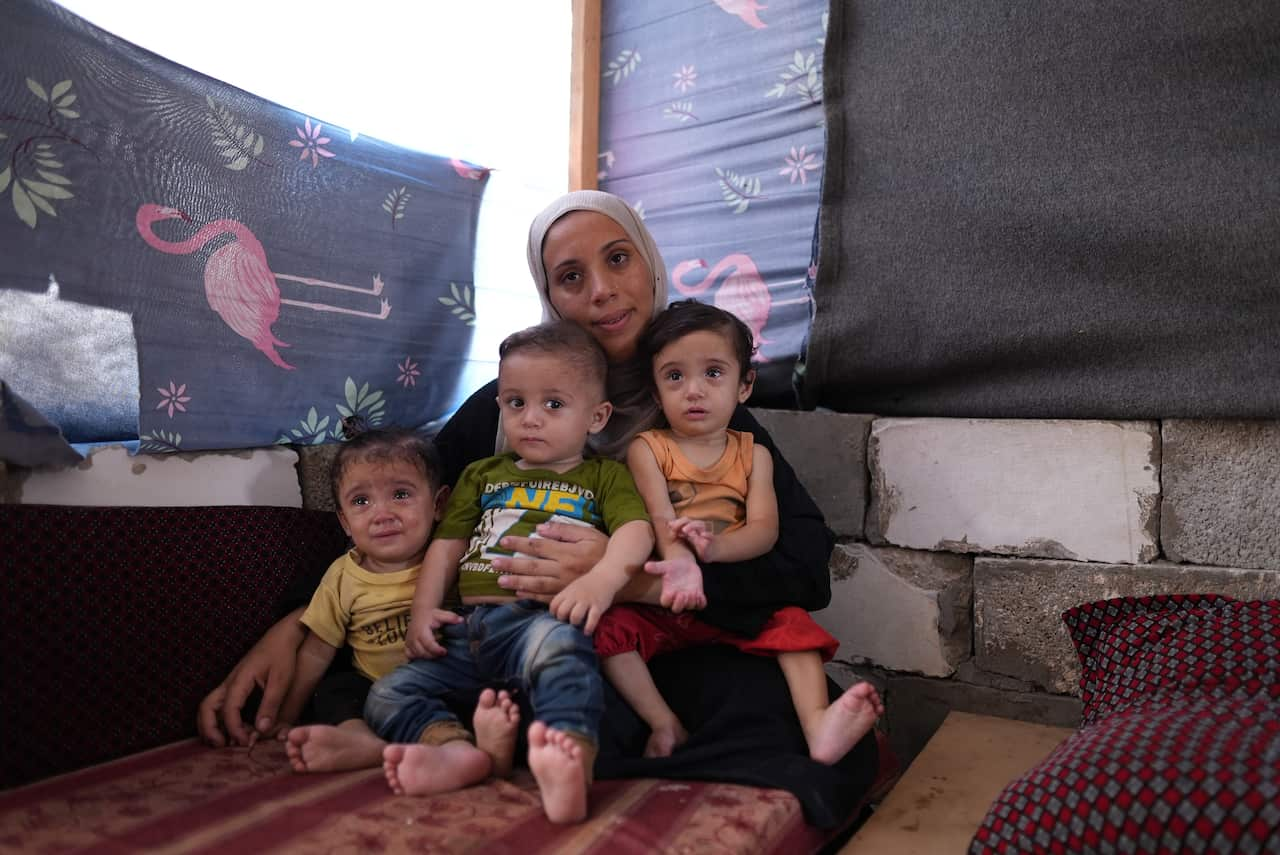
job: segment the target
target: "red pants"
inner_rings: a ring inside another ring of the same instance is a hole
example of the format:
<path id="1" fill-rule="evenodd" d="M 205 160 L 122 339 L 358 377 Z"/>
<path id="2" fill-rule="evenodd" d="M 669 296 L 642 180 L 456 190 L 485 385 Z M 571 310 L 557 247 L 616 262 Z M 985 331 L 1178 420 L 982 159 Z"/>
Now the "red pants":
<path id="1" fill-rule="evenodd" d="M 593 635 L 596 654 L 603 659 L 636 650 L 647 663 L 654 656 L 693 646 L 721 643 L 754 655 L 773 656 L 783 652 L 818 651 L 825 662 L 832 659 L 840 643 L 815 622 L 806 611 L 797 607 L 786 607 L 776 612 L 756 638 L 745 638 L 701 622 L 693 612 L 674 613 L 662 608 L 644 605 L 613 606 L 602 618 Z"/>

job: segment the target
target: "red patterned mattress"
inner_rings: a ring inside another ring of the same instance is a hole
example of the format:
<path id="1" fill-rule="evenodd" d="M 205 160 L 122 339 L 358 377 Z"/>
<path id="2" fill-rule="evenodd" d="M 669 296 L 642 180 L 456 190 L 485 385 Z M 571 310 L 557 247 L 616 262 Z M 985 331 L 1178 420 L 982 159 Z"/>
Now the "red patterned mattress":
<path id="1" fill-rule="evenodd" d="M 279 743 L 264 743 L 252 749 L 213 750 L 190 739 L 0 794 L 0 852 L 304 852 L 563 853 L 787 853 L 815 851 L 830 836 L 804 823 L 798 801 L 788 792 L 727 784 L 646 779 L 599 781 L 593 787 L 590 819 L 577 826 L 555 826 L 544 819 L 533 779 L 523 770 L 512 780 L 429 798 L 397 796 L 388 790 L 380 770 L 310 775 L 292 773 Z"/>

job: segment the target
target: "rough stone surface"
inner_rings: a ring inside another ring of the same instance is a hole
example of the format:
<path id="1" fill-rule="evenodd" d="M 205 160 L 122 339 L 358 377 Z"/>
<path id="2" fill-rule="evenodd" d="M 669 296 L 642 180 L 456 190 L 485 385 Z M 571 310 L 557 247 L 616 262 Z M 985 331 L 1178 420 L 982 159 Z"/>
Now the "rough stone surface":
<path id="1" fill-rule="evenodd" d="M 327 443 L 316 446 L 293 446 L 298 453 L 299 457 L 297 470 L 302 497 L 302 506 L 307 509 L 330 511 L 336 510 L 332 494 L 329 471 L 333 460 L 340 446 L 340 443 Z"/>
<path id="2" fill-rule="evenodd" d="M 867 500 L 866 448 L 868 435 L 874 416 L 844 414 L 826 411 L 801 412 L 752 408 L 752 413 L 772 437 L 824 514 L 827 524 L 840 536 L 861 538 Z"/>
<path id="3" fill-rule="evenodd" d="M 1054 692 L 1077 693 L 1080 676 L 1079 662 L 1060 614 L 1078 604 L 1119 597 L 1182 593 L 1218 593 L 1244 600 L 1280 597 L 1280 571 L 1210 567 L 1160 562 L 1144 566 L 1092 564 L 1075 562 L 980 558 L 973 564 L 975 663 L 981 669 L 1027 681 Z"/>
<path id="4" fill-rule="evenodd" d="M 1154 560 L 1158 556 L 1160 448 L 1157 422 L 947 419 L 879 419 L 872 425 L 868 453 L 872 484 L 866 539 L 910 548 L 1078 560 L 1137 563 Z"/>
<path id="5" fill-rule="evenodd" d="M 812 614 L 815 619 L 840 640 L 839 660 L 934 676 L 949 676 L 959 663 L 972 656 L 971 608 L 972 599 L 971 562 L 969 557 L 849 543 L 836 546 L 831 559 L 832 599 L 830 607 Z"/>
<path id="6" fill-rule="evenodd" d="M 1163 424 L 1163 497 L 1161 513 L 1161 540 L 1165 556 L 1172 560 L 1214 565 L 1280 570 L 1280 446 L 1280 421 L 1167 420 Z"/>
<path id="7" fill-rule="evenodd" d="M 1082 710 L 1079 700 L 1070 696 L 1003 690 L 951 680 L 944 680 L 888 674 L 880 677 L 879 683 L 886 709 L 883 722 L 893 748 L 905 768 L 919 753 L 950 711 L 954 710 L 1062 727 L 1077 727 Z"/>

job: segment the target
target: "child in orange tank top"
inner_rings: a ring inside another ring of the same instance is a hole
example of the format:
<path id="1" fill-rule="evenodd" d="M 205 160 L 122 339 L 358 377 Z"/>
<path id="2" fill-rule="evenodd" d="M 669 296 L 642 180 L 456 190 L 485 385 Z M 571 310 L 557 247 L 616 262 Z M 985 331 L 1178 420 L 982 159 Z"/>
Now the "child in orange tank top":
<path id="1" fill-rule="evenodd" d="M 752 435 L 727 428 L 737 406 L 749 397 L 756 374 L 750 367 L 752 336 L 747 327 L 731 313 L 691 300 L 676 302 L 653 320 L 640 345 L 652 360 L 654 389 L 669 427 L 640 433 L 628 450 L 627 461 L 653 523 L 660 560 L 647 563 L 645 570 L 662 576 L 661 609 L 649 606 L 617 606 L 608 612 L 595 632 L 595 644 L 605 675 L 651 729 L 644 756 L 668 756 L 689 738 L 687 732 L 659 692 L 645 664 L 652 656 L 697 644 L 726 643 L 753 654 L 778 657 L 813 759 L 826 764 L 836 763 L 868 732 L 884 708 L 872 685 L 860 681 L 830 703 L 823 661 L 832 658 L 839 643 L 797 606 L 780 609 L 757 638 L 739 637 L 698 620 L 692 612 L 706 606 L 699 563 L 744 561 L 768 553 L 777 539 L 778 518 L 770 450 L 754 444 Z"/>

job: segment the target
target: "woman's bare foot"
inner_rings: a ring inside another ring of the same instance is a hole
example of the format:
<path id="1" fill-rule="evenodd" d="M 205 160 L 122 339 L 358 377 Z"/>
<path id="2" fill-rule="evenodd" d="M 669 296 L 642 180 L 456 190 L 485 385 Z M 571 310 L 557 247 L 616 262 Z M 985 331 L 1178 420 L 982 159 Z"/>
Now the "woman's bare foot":
<path id="1" fill-rule="evenodd" d="M 476 747 L 487 753 L 492 761 L 492 777 L 507 778 L 511 774 L 518 732 L 519 709 L 506 690 L 496 692 L 492 689 L 485 689 L 481 694 L 473 718 L 473 727 L 476 737 Z"/>
<path id="2" fill-rule="evenodd" d="M 286 752 L 294 770 L 301 773 L 336 771 L 376 767 L 381 761 L 386 742 L 375 735 L 362 720 L 352 719 L 337 726 L 317 725 L 290 728 L 285 737 Z"/>
<path id="3" fill-rule="evenodd" d="M 671 756 L 674 750 L 688 741 L 688 734 L 678 719 L 672 719 L 669 725 L 661 725 L 653 728 L 645 747 L 643 756 L 647 758 Z"/>
<path id="4" fill-rule="evenodd" d="M 459 739 L 439 745 L 405 744 L 388 744 L 382 753 L 384 774 L 391 789 L 398 795 L 428 795 L 457 790 L 483 781 L 488 777 L 491 766 L 490 756 L 464 740 Z"/>
<path id="5" fill-rule="evenodd" d="M 538 784 L 545 814 L 550 821 L 557 823 L 579 822 L 587 817 L 588 809 L 586 765 L 589 759 L 581 744 L 565 733 L 546 726 L 544 722 L 534 721 L 528 730 L 528 765 Z"/>
<path id="6" fill-rule="evenodd" d="M 876 720 L 885 710 L 879 694 L 869 682 L 859 682 L 848 689 L 823 712 L 819 723 L 809 739 L 810 757 L 816 761 L 829 765 L 839 761 L 873 726 Z"/>

